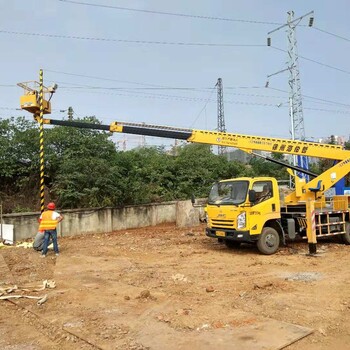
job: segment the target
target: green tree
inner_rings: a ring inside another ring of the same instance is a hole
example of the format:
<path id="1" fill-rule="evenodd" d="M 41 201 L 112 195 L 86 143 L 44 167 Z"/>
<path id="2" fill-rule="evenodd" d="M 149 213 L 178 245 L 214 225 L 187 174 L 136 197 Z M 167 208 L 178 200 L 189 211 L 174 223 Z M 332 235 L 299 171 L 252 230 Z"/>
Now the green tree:
<path id="1" fill-rule="evenodd" d="M 34 122 L 27 120 L 23 117 L 12 118 L 12 117 L 7 119 L 0 119 L 0 193 L 3 203 L 4 211 L 10 212 L 16 209 L 18 211 L 32 207 L 37 200 L 36 194 L 34 189 L 38 188 L 39 179 L 38 175 L 39 161 L 39 132 Z"/>
<path id="2" fill-rule="evenodd" d="M 172 191 L 175 179 L 171 169 L 171 165 L 174 157 L 166 153 L 163 148 L 155 147 L 149 147 L 145 148 L 139 148 L 118 154 L 118 165 L 122 168 L 125 175 L 123 188 L 124 200 L 124 204 L 141 204 L 155 202 L 165 201 L 173 199 Z"/>
<path id="3" fill-rule="evenodd" d="M 344 147 L 346 150 L 350 150 L 350 140 L 346 142 L 345 141 Z"/>
<path id="4" fill-rule="evenodd" d="M 47 131 L 46 141 L 46 172 L 48 176 L 47 185 L 50 191 L 50 197 L 57 200 L 60 206 L 69 208 L 99 206 L 114 205 L 117 201 L 116 199 L 121 192 L 118 187 L 118 172 L 114 165 L 116 155 L 115 144 L 108 138 L 112 135 L 110 133 L 87 129 L 81 129 L 57 126 Z M 100 123 L 95 117 L 87 117 L 78 121 L 92 123 Z"/>
<path id="5" fill-rule="evenodd" d="M 235 162 L 228 162 L 224 156 L 220 156 L 214 155 L 211 151 L 211 146 L 199 144 L 191 144 L 179 148 L 178 155 L 175 159 L 172 170 L 175 175 L 176 181 L 174 188 L 174 195 L 176 199 L 181 199 L 190 198 L 191 194 L 194 193 L 198 196 L 206 196 L 212 183 L 220 179 L 231 177 L 241 176 L 243 167 Z"/>
<path id="6" fill-rule="evenodd" d="M 252 172 L 251 171 L 251 176 L 265 176 L 274 177 L 278 180 L 284 180 L 288 179 L 288 174 L 286 170 L 286 167 L 258 157 L 253 157 L 250 161 L 251 168 Z M 271 158 L 287 163 L 281 155 L 277 154 L 273 154 Z"/>

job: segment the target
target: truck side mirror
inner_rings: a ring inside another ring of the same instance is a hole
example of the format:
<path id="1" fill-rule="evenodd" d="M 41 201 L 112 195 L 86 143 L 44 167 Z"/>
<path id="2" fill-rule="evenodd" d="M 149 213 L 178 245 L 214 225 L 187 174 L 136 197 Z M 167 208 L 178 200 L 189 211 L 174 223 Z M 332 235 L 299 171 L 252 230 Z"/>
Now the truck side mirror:
<path id="1" fill-rule="evenodd" d="M 248 199 L 249 197 L 249 202 L 252 203 L 256 202 L 256 191 L 254 190 L 249 190 Z"/>

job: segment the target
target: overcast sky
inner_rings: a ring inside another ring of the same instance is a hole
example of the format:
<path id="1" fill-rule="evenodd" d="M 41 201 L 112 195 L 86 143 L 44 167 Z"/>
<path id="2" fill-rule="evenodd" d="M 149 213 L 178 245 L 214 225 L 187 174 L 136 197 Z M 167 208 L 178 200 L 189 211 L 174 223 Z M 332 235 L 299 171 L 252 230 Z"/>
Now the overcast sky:
<path id="1" fill-rule="evenodd" d="M 227 131 L 254 135 L 290 138 L 290 121 L 288 105 L 288 71 L 269 78 L 269 88 L 265 88 L 267 76 L 287 67 L 287 31 L 283 29 L 271 34 L 273 48 L 266 45 L 267 33 L 285 23 L 288 11 L 293 10 L 296 18 L 314 10 L 314 28 L 308 28 L 308 16 L 301 21 L 296 31 L 298 45 L 301 86 L 303 97 L 305 133 L 307 139 L 313 140 L 332 135 L 350 136 L 350 39 L 349 22 L 350 2 L 345 0 L 331 1 L 221 0 L 83 0 L 79 1 L 41 0 L 0 0 L 0 45 L 1 49 L 0 102 L 0 117 L 30 115 L 17 110 L 22 92 L 16 83 L 38 79 L 39 69 L 43 68 L 45 86 L 56 82 L 59 87 L 52 99 L 53 119 L 67 119 L 65 110 L 71 105 L 78 116 L 94 115 L 106 125 L 114 121 L 141 122 L 189 128 L 214 130 L 217 126 L 217 95 L 215 87 L 218 77 L 223 80 L 225 122 Z M 136 146 L 141 140 L 135 136 L 126 136 L 128 147 Z M 147 138 L 148 144 L 161 145 L 165 140 Z M 123 140 L 123 135 L 115 135 L 114 140 Z"/>

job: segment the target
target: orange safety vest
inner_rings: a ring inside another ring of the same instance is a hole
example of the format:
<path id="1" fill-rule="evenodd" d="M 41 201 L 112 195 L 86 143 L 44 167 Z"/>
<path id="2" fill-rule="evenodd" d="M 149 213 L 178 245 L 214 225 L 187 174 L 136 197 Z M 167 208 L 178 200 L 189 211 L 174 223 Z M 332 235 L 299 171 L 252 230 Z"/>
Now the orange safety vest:
<path id="1" fill-rule="evenodd" d="M 51 230 L 56 229 L 58 222 L 57 220 L 53 220 L 52 217 L 52 215 L 53 211 L 49 210 L 48 211 L 44 211 L 42 214 L 42 218 L 40 222 L 39 228 L 39 232 L 41 229 L 42 231 L 47 230 Z"/>

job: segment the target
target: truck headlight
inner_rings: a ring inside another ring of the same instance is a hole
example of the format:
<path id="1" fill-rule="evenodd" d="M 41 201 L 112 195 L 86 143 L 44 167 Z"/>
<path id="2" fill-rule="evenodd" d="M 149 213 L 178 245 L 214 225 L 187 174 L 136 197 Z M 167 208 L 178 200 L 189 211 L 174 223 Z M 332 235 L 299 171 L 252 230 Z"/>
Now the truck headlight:
<path id="1" fill-rule="evenodd" d="M 240 229 L 245 227 L 246 225 L 246 212 L 244 212 L 240 214 L 237 217 L 237 229 Z"/>

